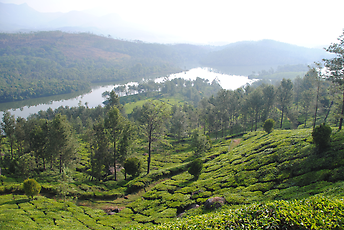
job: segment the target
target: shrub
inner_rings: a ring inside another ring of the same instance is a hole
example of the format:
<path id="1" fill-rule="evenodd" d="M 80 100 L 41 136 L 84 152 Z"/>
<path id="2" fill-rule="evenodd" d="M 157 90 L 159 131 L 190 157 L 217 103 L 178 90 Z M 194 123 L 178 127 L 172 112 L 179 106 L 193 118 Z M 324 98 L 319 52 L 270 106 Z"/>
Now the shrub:
<path id="1" fill-rule="evenodd" d="M 134 176 L 138 176 L 140 172 L 141 168 L 141 163 L 139 159 L 135 157 L 132 157 L 125 160 L 124 165 L 125 173 L 126 173 L 134 177 Z"/>
<path id="2" fill-rule="evenodd" d="M 203 167 L 203 162 L 200 158 L 196 159 L 191 163 L 189 168 L 188 171 L 188 172 L 196 178 L 198 178 L 200 174 Z"/>
<path id="3" fill-rule="evenodd" d="M 264 123 L 263 127 L 264 131 L 268 132 L 266 133 L 270 133 L 274 130 L 273 129 L 275 122 L 273 119 L 267 119 Z"/>
<path id="4" fill-rule="evenodd" d="M 331 127 L 324 123 L 319 126 L 315 127 L 312 133 L 313 140 L 317 147 L 320 151 L 325 149 L 329 144 L 332 131 Z"/>
<path id="5" fill-rule="evenodd" d="M 210 139 L 202 133 L 200 129 L 194 129 L 192 132 L 191 137 L 191 141 L 192 141 L 191 145 L 194 150 L 195 155 L 198 156 L 208 150 L 211 146 Z"/>
<path id="6" fill-rule="evenodd" d="M 41 188 L 40 184 L 33 179 L 27 179 L 23 182 L 23 186 L 25 194 L 29 198 L 33 199 L 33 196 L 38 195 L 40 192 Z"/>

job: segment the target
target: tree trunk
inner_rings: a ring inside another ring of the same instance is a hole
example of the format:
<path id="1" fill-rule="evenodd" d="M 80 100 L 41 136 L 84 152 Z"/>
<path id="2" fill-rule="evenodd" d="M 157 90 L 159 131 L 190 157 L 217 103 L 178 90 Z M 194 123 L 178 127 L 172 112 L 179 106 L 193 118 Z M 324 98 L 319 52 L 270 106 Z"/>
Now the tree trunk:
<path id="1" fill-rule="evenodd" d="M 149 133 L 148 142 L 149 140 L 148 153 L 147 168 L 147 175 L 148 175 L 150 171 L 151 155 L 151 151 L 152 135 L 152 130 L 150 130 Z"/>
<path id="2" fill-rule="evenodd" d="M 148 175 L 150 171 L 150 167 L 151 155 L 151 140 L 149 140 L 148 156 L 148 160 L 147 164 L 148 162 L 147 169 L 147 173 Z"/>
<path id="3" fill-rule="evenodd" d="M 114 173 L 115 181 L 117 181 L 117 177 L 116 162 L 116 154 L 117 156 L 116 151 L 116 140 L 114 136 Z"/>
<path id="4" fill-rule="evenodd" d="M 317 94 L 316 101 L 315 112 L 314 117 L 313 130 L 315 128 L 316 124 L 317 115 L 318 103 L 319 91 L 320 83 L 318 82 Z"/>
<path id="5" fill-rule="evenodd" d="M 283 119 L 284 112 L 284 108 L 282 108 L 281 120 L 280 125 L 281 130 L 282 129 Z"/>
<path id="6" fill-rule="evenodd" d="M 330 112 L 330 110 L 333 104 L 333 101 L 331 101 L 329 108 L 324 119 L 324 123 L 326 123 L 327 118 Z"/>
<path id="7" fill-rule="evenodd" d="M 343 93 L 343 98 L 342 109 L 341 116 L 339 124 L 339 130 L 343 129 L 342 128 L 343 119 L 344 113 L 344 90 Z"/>
<path id="8" fill-rule="evenodd" d="M 62 174 L 62 158 L 61 153 L 59 157 L 59 161 L 60 165 L 59 163 L 60 167 L 60 174 Z"/>

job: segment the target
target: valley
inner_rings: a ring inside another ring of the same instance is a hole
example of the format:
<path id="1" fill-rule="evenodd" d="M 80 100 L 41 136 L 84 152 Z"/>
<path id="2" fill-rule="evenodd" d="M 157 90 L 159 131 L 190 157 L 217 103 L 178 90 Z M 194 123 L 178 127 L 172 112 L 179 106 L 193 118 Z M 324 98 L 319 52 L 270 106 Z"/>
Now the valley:
<path id="1" fill-rule="evenodd" d="M 55 107 L 48 104 L 29 115 L 21 117 L 6 108 L 2 113 L 0 143 L 0 229 L 282 229 L 343 229 L 344 144 L 342 75 L 335 71 L 343 68 L 332 55 L 313 49 L 299 47 L 269 40 L 242 42 L 220 47 L 177 44 L 172 45 L 126 41 L 87 33 L 74 34 L 57 31 L 16 34 L 0 34 L 0 100 L 5 103 L 24 103 L 28 100 L 38 100 L 48 97 L 59 97 L 67 102 Z M 88 92 L 93 84 L 108 85 L 106 91 L 89 97 L 96 100 L 95 104 L 84 102 L 80 92 Z M 227 73 L 224 69 L 253 71 L 242 84 L 235 86 L 230 78 L 241 73 Z M 328 47 L 328 52 L 338 54 L 341 43 Z M 214 78 L 206 79 L 199 77 L 199 70 Z M 139 82 L 124 88 L 120 83 Z M 162 76 L 172 76 L 161 81 L 152 79 Z M 322 66 L 313 63 L 324 57 Z M 267 69 L 261 67 L 267 65 L 278 67 Z M 228 80 L 228 88 L 220 84 Z M 67 97 L 74 95 L 70 105 Z M 252 66 L 262 66 L 254 71 Z M 208 66 L 204 70 L 198 66 Z M 193 78 L 187 76 L 195 72 Z"/>

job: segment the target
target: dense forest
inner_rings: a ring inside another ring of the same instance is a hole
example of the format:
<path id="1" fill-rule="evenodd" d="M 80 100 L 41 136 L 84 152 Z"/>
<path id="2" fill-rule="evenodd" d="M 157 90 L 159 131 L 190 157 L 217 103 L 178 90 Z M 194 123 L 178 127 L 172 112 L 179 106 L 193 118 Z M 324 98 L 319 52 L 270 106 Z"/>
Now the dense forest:
<path id="1" fill-rule="evenodd" d="M 244 45 L 240 43 L 222 47 L 200 46 L 185 44 L 165 44 L 145 43 L 137 41 L 126 41 L 85 33 L 73 34 L 56 31 L 50 32 L 21 33 L 13 34 L 0 33 L 0 103 L 68 93 L 89 89 L 92 83 L 108 82 L 108 83 L 129 81 L 174 73 L 193 67 L 197 67 L 201 65 L 209 67 L 237 67 L 256 72 L 263 70 L 258 65 L 270 66 L 303 64 L 307 65 L 326 56 L 325 50 L 309 49 L 271 41 L 250 42 Z"/>
<path id="2" fill-rule="evenodd" d="M 104 106 L 89 108 L 86 104 L 75 107 L 63 107 L 41 111 L 26 118 L 15 117 L 6 111 L 1 121 L 0 158 L 1 173 L 0 178 L 0 226 L 5 229 L 20 228 L 40 229 L 44 228 L 105 229 L 137 228 L 186 229 L 214 228 L 249 229 L 343 229 L 343 169 L 344 163 L 342 159 L 344 138 L 342 127 L 344 109 L 342 43 L 330 45 L 327 51 L 338 56 L 309 67 L 304 75 L 295 78 L 270 81 L 262 80 L 235 90 L 223 90 L 215 79 L 213 83 L 199 78 L 192 80 L 175 79 L 159 83 L 148 81 L 132 87 L 138 94 L 118 97 L 117 93 L 126 92 L 124 88 L 118 87 L 105 94 Z M 134 49 L 127 51 L 128 57 L 116 57 L 130 60 L 134 51 L 137 58 L 149 50 L 141 51 Z M 107 42 L 96 44 L 100 50 L 117 53 Z M 304 65 L 281 66 L 278 72 L 286 68 L 304 72 Z M 161 56 L 154 63 L 163 63 L 163 53 L 156 52 L 151 57 Z M 262 75 L 276 74 L 274 71 L 261 71 Z M 16 52 L 10 50 L 3 57 L 11 56 Z M 134 65 L 137 71 L 147 67 Z M 96 76 L 90 76 L 88 80 L 97 81 Z M 73 53 L 72 46 L 68 51 Z"/>

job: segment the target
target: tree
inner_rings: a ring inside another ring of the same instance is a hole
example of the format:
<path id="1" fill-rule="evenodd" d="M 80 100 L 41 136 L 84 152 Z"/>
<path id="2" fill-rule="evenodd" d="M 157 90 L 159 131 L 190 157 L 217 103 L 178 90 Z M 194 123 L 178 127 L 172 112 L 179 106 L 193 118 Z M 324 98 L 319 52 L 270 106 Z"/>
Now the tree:
<path id="1" fill-rule="evenodd" d="M 64 166 L 65 167 L 71 164 L 76 156 L 77 152 L 77 143 L 75 139 L 71 130 L 71 126 L 67 120 L 66 115 L 57 114 L 52 121 L 50 125 L 49 140 L 49 150 L 51 161 L 52 163 L 55 158 L 58 158 L 59 164 L 59 170 L 61 174 Z"/>
<path id="2" fill-rule="evenodd" d="M 264 123 L 263 127 L 264 131 L 268 132 L 266 133 L 270 133 L 274 130 L 273 129 L 275 122 L 273 119 L 267 119 Z"/>
<path id="3" fill-rule="evenodd" d="M 2 124 L 1 122 L 2 129 L 4 132 L 7 138 L 7 139 L 10 143 L 10 147 L 11 159 L 14 159 L 13 150 L 15 142 L 15 120 L 14 115 L 11 115 L 7 110 L 3 115 Z"/>
<path id="4" fill-rule="evenodd" d="M 280 128 L 282 128 L 283 122 L 284 114 L 288 109 L 292 100 L 292 92 L 293 84 L 291 80 L 289 79 L 285 79 L 283 78 L 277 92 L 277 94 L 279 101 L 281 112 L 281 117 Z"/>
<path id="5" fill-rule="evenodd" d="M 28 198 L 33 199 L 33 196 L 38 195 L 40 193 L 41 187 L 39 183 L 34 179 L 26 179 L 23 183 L 23 187 L 24 191 Z"/>
<path id="6" fill-rule="evenodd" d="M 139 120 L 143 134 L 146 138 L 148 142 L 148 149 L 147 170 L 147 174 L 149 174 L 150 170 L 152 143 L 156 141 L 162 137 L 162 134 L 165 127 L 165 123 L 170 113 L 168 107 L 164 103 L 152 101 L 144 103 L 140 112 Z"/>
<path id="7" fill-rule="evenodd" d="M 18 157 L 18 161 L 17 170 L 23 178 L 26 178 L 31 176 L 36 172 L 32 169 L 34 169 L 37 167 L 36 164 L 36 160 L 33 153 L 32 155 L 31 151 L 30 153 L 26 153 Z"/>
<path id="8" fill-rule="evenodd" d="M 320 125 L 315 127 L 313 130 L 312 134 L 313 140 L 317 147 L 320 151 L 324 150 L 327 146 L 329 146 L 332 130 L 331 127 L 324 123 Z"/>
<path id="9" fill-rule="evenodd" d="M 334 43 L 329 46 L 326 50 L 328 52 L 332 53 L 336 55 L 336 57 L 329 59 L 323 59 L 325 69 L 325 73 L 324 75 L 327 80 L 329 80 L 335 84 L 339 86 L 340 90 L 342 90 L 342 106 L 340 119 L 339 124 L 339 130 L 341 130 L 344 116 L 344 31 L 343 29 L 343 33 L 338 39 L 339 43 Z"/>
<path id="10" fill-rule="evenodd" d="M 201 129 L 195 129 L 192 131 L 191 138 L 191 144 L 194 150 L 195 155 L 198 156 L 210 148 L 210 143 L 206 136 L 199 130 Z"/>
<path id="11" fill-rule="evenodd" d="M 179 141 L 183 138 L 184 138 L 186 133 L 187 127 L 186 113 L 184 111 L 183 112 L 181 107 L 179 107 L 175 106 L 174 109 L 175 110 L 173 114 L 172 113 L 171 123 L 171 127 L 170 131 L 171 133 L 176 135 Z"/>
<path id="12" fill-rule="evenodd" d="M 99 122 L 93 125 L 93 131 L 92 140 L 90 141 L 91 147 L 91 156 L 90 163 L 91 171 L 91 175 L 97 179 L 97 180 L 101 180 L 103 177 L 110 164 L 110 159 L 108 145 L 109 145 L 109 141 L 108 136 L 104 127 L 104 123 L 102 119 Z"/>
<path id="13" fill-rule="evenodd" d="M 314 98 L 314 94 L 312 89 L 310 89 L 303 91 L 301 94 L 301 100 L 302 98 L 301 104 L 303 108 L 303 113 L 305 117 L 304 123 L 304 127 L 305 129 L 307 125 L 307 121 L 309 113 L 310 107 L 312 106 L 312 102 Z"/>
<path id="14" fill-rule="evenodd" d="M 202 170 L 203 166 L 203 161 L 200 159 L 199 158 L 195 159 L 195 160 L 191 162 L 189 169 L 188 167 L 188 172 L 192 175 L 197 179 L 199 176 Z"/>
<path id="15" fill-rule="evenodd" d="M 271 114 L 271 109 L 273 106 L 275 98 L 275 90 L 273 86 L 271 85 L 266 85 L 265 87 L 264 85 L 262 92 L 263 90 L 263 95 L 264 107 L 263 111 L 262 120 L 266 120 L 269 116 L 270 112 Z"/>
<path id="16" fill-rule="evenodd" d="M 315 63 L 316 65 L 317 66 L 309 70 L 307 74 L 308 74 L 314 78 L 317 84 L 317 89 L 315 105 L 314 119 L 313 124 L 313 129 L 315 128 L 316 124 L 318 109 L 319 93 L 320 89 L 320 85 L 323 77 L 320 71 L 321 70 L 320 65 L 320 63 Z"/>
<path id="17" fill-rule="evenodd" d="M 49 125 L 48 120 L 44 119 L 29 119 L 27 123 L 29 131 L 28 132 L 29 150 L 34 152 L 37 162 L 40 158 L 41 159 L 43 163 L 43 169 L 46 170 L 46 161 L 48 157 L 48 151 L 47 153 L 48 144 L 49 138 L 48 140 Z"/>
<path id="18" fill-rule="evenodd" d="M 105 119 L 105 127 L 109 130 L 110 136 L 110 138 L 113 144 L 113 164 L 114 170 L 115 180 L 117 180 L 117 172 L 116 174 L 117 164 L 116 166 L 118 155 L 118 145 L 117 145 L 121 137 L 123 129 L 123 123 L 124 119 L 119 110 L 116 106 L 112 106 L 109 110 Z"/>
<path id="19" fill-rule="evenodd" d="M 132 143 L 134 138 L 134 134 L 135 132 L 134 127 L 131 122 L 130 122 L 126 119 L 123 125 L 123 128 L 122 135 L 119 141 L 118 148 L 118 161 L 122 166 L 124 163 L 131 150 Z"/>
<path id="20" fill-rule="evenodd" d="M 255 121 L 255 131 L 257 130 L 259 119 L 259 114 L 261 113 L 263 105 L 264 105 L 263 97 L 263 93 L 261 89 L 260 88 L 256 88 L 254 91 L 249 94 L 249 105 L 253 112 L 253 116 Z"/>
<path id="21" fill-rule="evenodd" d="M 140 160 L 136 157 L 132 157 L 125 160 L 124 165 L 125 173 L 130 175 L 134 177 L 139 175 L 141 168 L 141 164 Z"/>
<path id="22" fill-rule="evenodd" d="M 15 138 L 17 145 L 17 155 L 22 156 L 20 155 L 24 154 L 25 144 L 25 140 L 26 136 L 24 128 L 26 124 L 26 120 L 24 118 L 18 117 L 15 124 L 15 130 L 14 132 Z"/>

